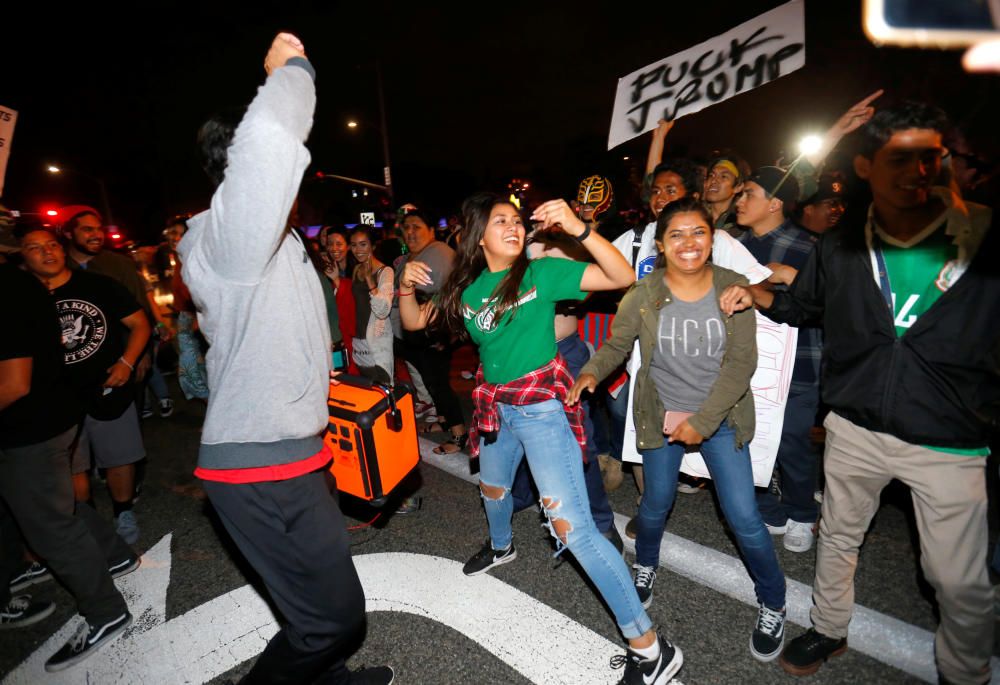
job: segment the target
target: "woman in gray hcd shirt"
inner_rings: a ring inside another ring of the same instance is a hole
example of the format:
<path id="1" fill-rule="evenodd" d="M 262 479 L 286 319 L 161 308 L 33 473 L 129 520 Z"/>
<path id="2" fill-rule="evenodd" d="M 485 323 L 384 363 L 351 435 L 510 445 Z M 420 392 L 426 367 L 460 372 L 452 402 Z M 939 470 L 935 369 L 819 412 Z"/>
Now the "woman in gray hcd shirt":
<path id="1" fill-rule="evenodd" d="M 695 198 L 684 198 L 668 205 L 658 217 L 655 238 L 659 257 L 654 271 L 634 285 L 622 301 L 612 328 L 612 335 L 584 367 L 568 399 L 576 402 L 583 390 L 592 390 L 624 360 L 638 337 L 642 359 L 632 400 L 638 445 L 645 473 L 645 489 L 637 519 L 635 586 L 645 606 L 650 605 L 666 517 L 674 502 L 680 465 L 687 448 L 698 447 L 715 482 L 722 510 L 754 581 L 759 608 L 750 643 L 751 655 L 764 662 L 778 657 L 784 640 L 785 582 L 770 536 L 757 509 L 749 450 L 754 431 L 754 406 L 749 384 L 757 362 L 755 313 L 750 309 L 727 317 L 719 308 L 719 296 L 730 284 L 747 282 L 741 275 L 707 262 L 712 252 L 712 218 Z"/>

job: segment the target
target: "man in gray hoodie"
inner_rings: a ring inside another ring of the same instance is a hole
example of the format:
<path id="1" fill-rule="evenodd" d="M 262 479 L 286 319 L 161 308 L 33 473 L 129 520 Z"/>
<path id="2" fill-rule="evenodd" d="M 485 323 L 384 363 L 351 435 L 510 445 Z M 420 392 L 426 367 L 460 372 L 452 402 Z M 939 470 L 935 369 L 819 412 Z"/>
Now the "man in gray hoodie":
<path id="1" fill-rule="evenodd" d="M 195 473 L 233 540 L 261 578 L 286 621 L 241 683 L 392 683 L 393 673 L 387 666 L 348 672 L 344 657 L 364 624 L 364 594 L 350 555 L 344 520 L 325 483 L 324 472 L 332 457 L 321 441 L 326 425 L 331 343 L 321 285 L 300 238 L 288 228 L 288 218 L 310 156 L 305 144 L 315 106 L 314 70 L 298 37 L 283 32 L 274 39 L 264 63 L 267 79 L 237 125 L 236 117 L 216 117 L 203 126 L 199 136 L 206 171 L 217 186 L 208 210 L 190 219 L 189 230 L 178 247 L 183 263 L 183 276 L 198 310 L 199 326 L 211 344 L 206 358 L 210 396 Z"/>

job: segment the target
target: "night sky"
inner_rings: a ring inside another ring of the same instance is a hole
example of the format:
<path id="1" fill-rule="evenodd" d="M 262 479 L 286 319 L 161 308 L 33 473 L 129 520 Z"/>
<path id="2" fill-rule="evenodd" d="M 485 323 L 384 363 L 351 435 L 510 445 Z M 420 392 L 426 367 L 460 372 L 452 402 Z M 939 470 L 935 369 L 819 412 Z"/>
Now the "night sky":
<path id="1" fill-rule="evenodd" d="M 722 32 L 782 3 L 773 1 L 730 3 L 504 3 L 443 9 L 411 3 L 273 3 L 277 9 L 246 8 L 234 3 L 148 3 L 117 11 L 89 7 L 29 14 L 4 26 L 5 65 L 0 72 L 0 103 L 20 111 L 2 201 L 9 208 L 36 212 L 40 206 L 82 201 L 100 205 L 95 176 L 105 179 L 115 220 L 131 237 L 152 240 L 169 214 L 203 209 L 211 190 L 198 165 L 194 141 L 198 127 L 215 110 L 248 103 L 264 77 L 262 62 L 271 38 L 280 29 L 299 34 L 318 73 L 318 107 L 309 146 L 314 159 L 310 169 L 381 182 L 382 152 L 380 134 L 365 122 L 378 123 L 375 59 L 380 62 L 384 81 L 390 149 L 397 204 L 410 201 L 442 214 L 454 212 L 464 196 L 477 189 L 502 189 L 512 176 L 526 177 L 549 194 L 570 198 L 580 177 L 598 172 L 625 179 L 629 162 L 643 164 L 648 136 L 607 152 L 606 141 L 617 78 Z M 668 140 L 668 154 L 735 146 L 755 165 L 771 161 L 807 131 L 824 129 L 849 105 L 880 86 L 894 99 L 909 97 L 935 101 L 969 129 L 969 136 L 988 154 L 996 154 L 995 122 L 1000 89 L 994 77 L 964 75 L 959 66 L 960 53 L 873 48 L 861 33 L 860 2 L 806 2 L 807 64 L 801 71 L 680 120 Z M 346 185 L 327 181 L 319 192 L 347 219 L 359 208 Z M 43 170 L 52 161 L 79 172 L 54 179 Z M 350 116 L 362 120 L 358 131 L 346 129 Z"/>

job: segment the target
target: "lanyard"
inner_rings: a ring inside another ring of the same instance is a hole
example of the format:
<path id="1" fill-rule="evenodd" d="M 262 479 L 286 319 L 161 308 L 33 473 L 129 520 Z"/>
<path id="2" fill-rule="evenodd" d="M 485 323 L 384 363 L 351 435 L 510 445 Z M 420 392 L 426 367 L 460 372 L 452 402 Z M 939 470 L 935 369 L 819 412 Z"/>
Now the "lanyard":
<path id="1" fill-rule="evenodd" d="M 886 302 L 891 314 L 894 314 L 894 309 L 892 293 L 886 264 L 881 247 L 881 241 L 876 233 L 872 230 L 872 249 L 876 260 L 879 283 L 882 295 Z"/>

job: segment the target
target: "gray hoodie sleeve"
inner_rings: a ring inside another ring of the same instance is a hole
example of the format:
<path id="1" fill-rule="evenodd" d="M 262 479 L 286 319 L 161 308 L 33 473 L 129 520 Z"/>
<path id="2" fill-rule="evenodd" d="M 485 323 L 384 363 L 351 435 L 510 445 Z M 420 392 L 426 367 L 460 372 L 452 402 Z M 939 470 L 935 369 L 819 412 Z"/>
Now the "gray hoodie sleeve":
<path id="1" fill-rule="evenodd" d="M 275 253 L 285 233 L 289 214 L 304 172 L 310 161 L 310 155 L 304 144 L 311 128 L 316 99 L 312 68 L 306 60 L 292 59 L 283 67 L 274 70 L 259 89 L 237 129 L 229 149 L 225 177 L 213 196 L 209 212 L 211 216 L 203 241 L 204 257 L 214 272 L 224 279 L 241 283 L 257 283 Z"/>

